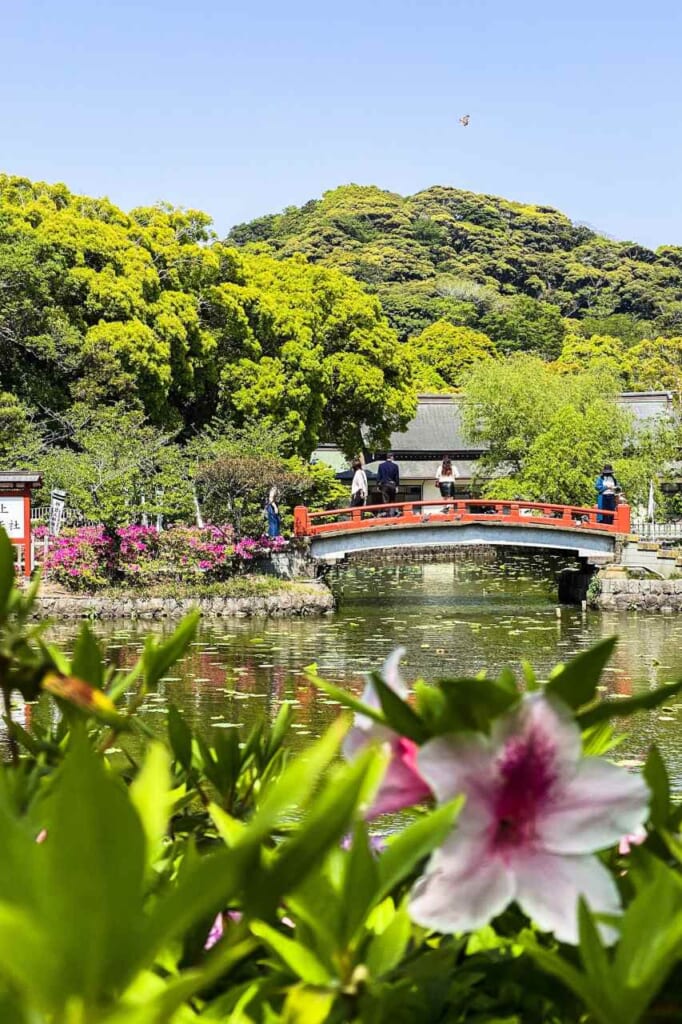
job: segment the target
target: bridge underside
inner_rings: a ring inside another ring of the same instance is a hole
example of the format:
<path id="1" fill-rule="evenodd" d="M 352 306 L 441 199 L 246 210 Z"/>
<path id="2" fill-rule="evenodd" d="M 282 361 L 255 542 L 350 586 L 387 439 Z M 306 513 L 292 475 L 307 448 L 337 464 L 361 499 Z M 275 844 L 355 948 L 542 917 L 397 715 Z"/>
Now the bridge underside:
<path id="1" fill-rule="evenodd" d="M 371 529 L 339 531 L 332 534 L 312 536 L 310 544 L 310 553 L 314 559 L 336 561 L 351 553 L 383 549 L 486 545 L 537 549 L 569 554 L 600 564 L 615 560 L 617 536 L 588 530 L 579 530 L 548 526 L 519 526 L 496 523 L 470 523 L 466 524 L 428 523 L 406 526 L 387 524 L 373 524 Z"/>

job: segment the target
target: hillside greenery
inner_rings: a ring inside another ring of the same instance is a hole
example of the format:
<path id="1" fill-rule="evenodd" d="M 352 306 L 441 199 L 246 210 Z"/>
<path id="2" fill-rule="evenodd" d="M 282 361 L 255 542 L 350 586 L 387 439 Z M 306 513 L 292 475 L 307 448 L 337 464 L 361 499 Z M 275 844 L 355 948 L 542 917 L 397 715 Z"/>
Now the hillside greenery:
<path id="1" fill-rule="evenodd" d="M 645 388 L 682 390 L 682 248 L 667 246 L 655 251 L 605 238 L 553 210 L 438 186 L 407 198 L 373 187 L 343 186 L 304 206 L 235 227 L 225 242 L 218 240 L 208 214 L 161 204 L 125 212 L 107 200 L 75 195 L 68 188 L 0 174 L 0 463 L 3 468 L 42 468 L 46 491 L 65 486 L 87 517 L 115 526 L 161 512 L 170 520 L 192 521 L 198 498 L 235 510 L 235 499 L 209 479 L 204 466 L 223 457 L 224 481 L 251 473 L 244 513 L 254 529 L 269 485 L 281 482 L 286 500 L 322 505 L 340 497 L 331 471 L 306 464 L 319 442 L 336 442 L 348 456 L 364 447 L 377 451 L 413 417 L 418 391 L 464 391 L 520 354 L 540 360 L 557 384 L 545 393 L 573 394 L 567 381 L 584 372 L 610 377 L 609 391 Z M 540 491 L 546 464 L 535 449 L 540 471 L 524 478 L 524 490 Z"/>
<path id="2" fill-rule="evenodd" d="M 371 186 L 346 185 L 324 194 L 323 198 L 233 228 L 229 242 L 284 259 L 300 253 L 316 264 L 338 269 L 362 282 L 367 290 L 378 297 L 389 320 L 403 342 L 416 337 L 438 320 L 483 333 L 501 355 L 527 350 L 549 361 L 577 352 L 575 339 L 616 338 L 625 352 L 649 338 L 657 354 L 668 347 L 659 339 L 674 338 L 673 351 L 680 350 L 682 331 L 682 246 L 662 246 L 656 252 L 636 243 L 612 240 L 572 220 L 552 207 L 528 205 L 439 185 L 407 197 Z M 633 358 L 622 358 L 624 382 L 633 387 L 679 386 L 679 373 L 664 365 L 648 366 L 640 373 L 639 365 L 648 352 L 640 350 Z"/>

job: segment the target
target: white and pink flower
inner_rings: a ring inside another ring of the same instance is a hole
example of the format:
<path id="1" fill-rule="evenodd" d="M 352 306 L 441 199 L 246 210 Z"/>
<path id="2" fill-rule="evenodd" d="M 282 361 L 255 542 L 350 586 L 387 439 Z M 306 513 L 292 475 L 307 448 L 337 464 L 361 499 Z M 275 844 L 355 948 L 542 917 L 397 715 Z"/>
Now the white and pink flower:
<path id="1" fill-rule="evenodd" d="M 643 779 L 599 758 L 581 758 L 581 732 L 566 705 L 538 693 L 526 696 L 517 708 L 494 723 L 490 738 L 482 734 L 456 734 L 430 740 L 417 752 L 415 777 L 430 788 L 442 804 L 464 793 L 467 801 L 451 834 L 433 855 L 411 895 L 410 914 L 418 924 L 446 933 L 476 930 L 502 912 L 514 900 L 543 931 L 553 932 L 560 941 L 577 943 L 577 903 L 582 896 L 594 913 L 613 915 L 620 911 L 620 898 L 613 878 L 594 853 L 618 843 L 623 835 L 638 833 L 646 818 L 649 793 Z M 615 939 L 614 929 L 603 929 L 606 938 Z M 396 791 L 392 804 L 403 807 Z M 387 774 L 398 782 L 397 769 Z"/>
<path id="2" fill-rule="evenodd" d="M 373 804 L 367 813 L 368 818 L 400 810 L 430 798 L 432 794 L 430 787 L 421 775 L 417 765 L 418 745 L 411 740 L 382 725 L 365 715 L 356 714 L 354 723 L 345 740 L 343 750 L 346 757 L 351 759 L 362 749 L 372 743 L 387 747 L 390 752 L 390 760 Z M 398 665 L 405 652 L 400 646 L 385 661 L 380 672 L 383 681 L 404 699 L 409 691 L 399 675 Z M 369 707 L 379 709 L 380 701 L 374 685 L 369 679 L 362 696 L 363 703 Z"/>

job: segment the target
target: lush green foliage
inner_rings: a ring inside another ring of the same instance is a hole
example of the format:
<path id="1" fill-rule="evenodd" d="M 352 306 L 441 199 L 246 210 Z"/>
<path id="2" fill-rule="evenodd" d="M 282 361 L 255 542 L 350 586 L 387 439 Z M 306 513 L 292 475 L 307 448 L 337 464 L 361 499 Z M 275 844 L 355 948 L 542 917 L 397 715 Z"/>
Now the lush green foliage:
<path id="1" fill-rule="evenodd" d="M 451 392 L 461 387 L 470 369 L 477 364 L 494 358 L 497 353 L 495 347 L 483 333 L 464 327 L 457 327 L 445 320 L 439 320 L 426 328 L 418 335 L 410 339 L 406 346 L 415 362 L 415 383 L 419 390 L 425 392 Z"/>
<path id="2" fill-rule="evenodd" d="M 376 291 L 395 328 L 405 340 L 439 318 L 480 329 L 504 352 L 530 349 L 550 359 L 558 355 L 567 329 L 562 318 L 585 319 L 589 334 L 608 334 L 623 338 L 628 345 L 646 336 L 678 334 L 682 316 L 682 248 L 667 245 L 654 252 L 634 243 L 609 240 L 550 207 L 527 205 L 438 185 L 406 198 L 373 186 L 346 185 L 324 194 L 322 199 L 234 228 L 229 237 L 235 244 L 265 244 L 281 258 L 301 252 L 312 261 L 344 270 Z"/>
<path id="3" fill-rule="evenodd" d="M 482 363 L 471 371 L 464 395 L 464 423 L 470 437 L 489 446 L 480 463 L 485 494 L 503 499 L 517 497 L 589 506 L 595 503 L 594 481 L 604 462 L 612 462 L 630 502 L 646 502 L 650 480 L 662 472 L 674 455 L 677 437 L 672 427 L 661 424 L 649 430 L 635 426 L 631 418 L 615 401 L 619 379 L 598 359 L 592 371 L 568 375 L 557 373 L 555 368 L 530 355 L 520 355 L 501 362 Z"/>
<path id="4" fill-rule="evenodd" d="M 206 214 L 160 206 L 125 213 L 107 201 L 72 195 L 63 185 L 53 186 L 1 175 L 0 192 L 0 388 L 39 412 L 50 427 L 75 404 L 96 408 L 122 403 L 129 409 L 142 411 L 155 426 L 170 431 L 198 428 L 222 411 L 238 425 L 249 420 L 286 427 L 287 454 L 309 454 L 320 439 L 339 438 L 350 450 L 358 447 L 360 425 L 366 423 L 379 443 L 413 411 L 408 365 L 377 301 L 353 281 L 334 270 L 311 266 L 299 258 L 279 262 L 266 255 L 243 254 L 216 241 Z"/>
<path id="5" fill-rule="evenodd" d="M 22 595 L 13 586 L 9 545 L 0 538 L 0 686 L 8 708 L 13 690 L 28 700 L 57 700 L 60 714 L 39 717 L 28 731 L 8 718 L 13 762 L 0 770 L 0 951 L 0 1015 L 13 1024 L 178 1024 L 228 1020 L 245 1024 L 384 1024 L 400 1021 L 574 1024 L 590 1019 L 606 1024 L 675 1019 L 681 1011 L 682 852 L 678 835 L 682 811 L 672 798 L 664 763 L 653 748 L 644 771 L 651 795 L 646 844 L 625 855 L 611 848 L 602 859 L 617 881 L 625 907 L 614 951 L 603 946 L 594 916 L 582 905 L 578 951 L 538 931 L 515 906 L 475 933 L 449 936 L 413 925 L 406 895 L 428 856 L 456 826 L 461 800 L 442 805 L 377 841 L 370 838 L 361 816 L 385 769 L 385 756 L 371 747 L 344 767 L 334 763 L 346 725 L 341 720 L 305 753 L 290 759 L 285 741 L 293 710 L 284 702 L 272 724 L 262 723 L 247 736 L 217 728 L 208 738 L 192 731 L 176 709 L 169 710 L 165 740 L 153 739 L 135 712 L 190 644 L 198 621 L 192 616 L 162 643 L 148 638 L 139 662 L 123 675 L 104 663 L 96 639 L 85 625 L 70 658 L 41 639 L 41 628 L 28 625 L 36 588 Z M 416 705 L 406 704 L 376 677 L 381 707 L 366 709 L 380 728 L 416 738 L 486 729 L 520 699 L 515 678 L 506 670 L 498 679 L 444 680 L 434 687 L 418 684 Z M 585 754 L 603 754 L 616 744 L 607 719 L 672 701 L 681 683 L 623 701 L 596 701 L 598 683 L 613 644 L 608 640 L 552 674 L 544 692 L 570 706 L 582 727 Z M 355 710 L 359 702 L 319 679 L 311 668 L 311 679 Z M 526 666 L 525 686 L 541 686 Z"/>

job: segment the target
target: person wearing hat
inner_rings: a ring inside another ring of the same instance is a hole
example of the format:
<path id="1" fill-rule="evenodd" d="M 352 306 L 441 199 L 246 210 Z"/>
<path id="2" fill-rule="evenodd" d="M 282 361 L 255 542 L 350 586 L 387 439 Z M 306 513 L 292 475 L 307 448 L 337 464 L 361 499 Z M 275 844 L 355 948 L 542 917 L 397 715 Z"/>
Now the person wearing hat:
<path id="1" fill-rule="evenodd" d="M 617 494 L 621 489 L 616 478 L 611 464 L 606 463 L 601 473 L 596 479 L 595 488 L 597 492 L 597 506 L 600 510 L 607 511 L 615 511 L 617 500 Z M 597 515 L 597 521 L 612 523 L 614 518 L 610 516 Z"/>

